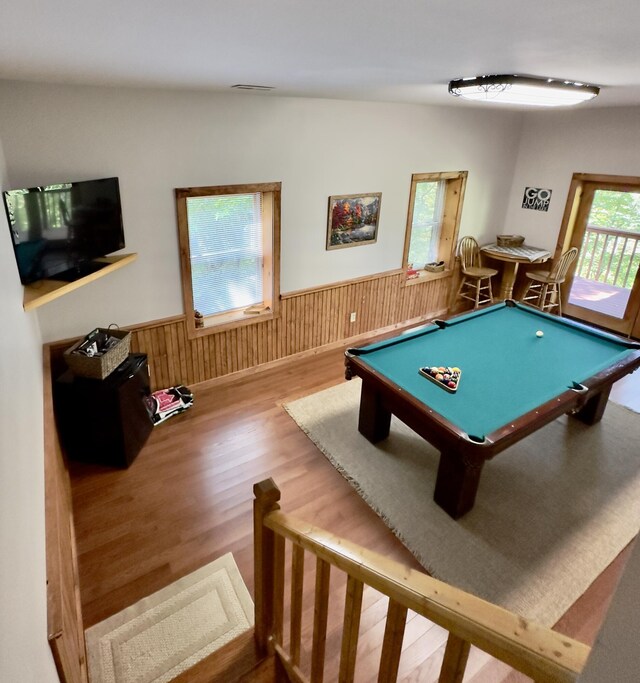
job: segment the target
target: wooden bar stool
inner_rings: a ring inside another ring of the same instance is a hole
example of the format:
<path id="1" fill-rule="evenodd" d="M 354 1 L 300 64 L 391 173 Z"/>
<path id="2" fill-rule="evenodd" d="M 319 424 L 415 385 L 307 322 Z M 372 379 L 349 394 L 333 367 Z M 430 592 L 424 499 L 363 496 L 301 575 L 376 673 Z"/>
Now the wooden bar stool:
<path id="1" fill-rule="evenodd" d="M 462 272 L 463 276 L 456 297 L 473 301 L 475 309 L 484 304 L 493 302 L 491 278 L 497 274 L 497 270 L 482 266 L 480 250 L 477 242 L 474 237 L 466 236 L 461 239 L 458 248 Z"/>
<path id="2" fill-rule="evenodd" d="M 562 306 L 560 285 L 564 282 L 569 268 L 578 255 L 579 249 L 574 247 L 565 252 L 550 271 L 532 271 L 525 273 L 528 280 L 527 287 L 521 300 L 544 311 L 550 311 L 556 307 L 558 315 L 562 316 Z"/>

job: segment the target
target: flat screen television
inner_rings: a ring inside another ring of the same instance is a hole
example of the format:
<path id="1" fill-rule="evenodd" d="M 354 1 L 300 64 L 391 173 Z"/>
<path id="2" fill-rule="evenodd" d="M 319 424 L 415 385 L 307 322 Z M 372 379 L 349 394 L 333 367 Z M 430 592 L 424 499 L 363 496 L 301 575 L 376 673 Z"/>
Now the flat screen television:
<path id="1" fill-rule="evenodd" d="M 3 197 L 21 282 L 26 285 L 44 279 L 72 281 L 96 271 L 106 264 L 93 261 L 125 247 L 118 177 L 99 179 L 4 191 Z"/>

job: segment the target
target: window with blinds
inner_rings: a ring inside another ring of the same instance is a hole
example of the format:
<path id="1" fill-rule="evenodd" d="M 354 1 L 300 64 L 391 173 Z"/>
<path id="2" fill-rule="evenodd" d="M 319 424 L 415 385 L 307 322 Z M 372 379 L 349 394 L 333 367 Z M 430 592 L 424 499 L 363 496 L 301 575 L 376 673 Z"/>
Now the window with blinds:
<path id="1" fill-rule="evenodd" d="M 274 278 L 279 257 L 273 245 L 279 244 L 279 213 L 280 183 L 269 184 L 176 189 L 185 310 L 194 312 L 193 329 L 243 321 L 272 312 L 276 278 Z"/>
<path id="2" fill-rule="evenodd" d="M 187 215 L 189 226 L 189 239 L 192 289 L 194 308 L 205 316 L 213 315 L 262 303 L 263 299 L 262 275 L 263 259 L 262 194 L 258 193 L 195 197 L 187 198 Z"/>
<path id="3" fill-rule="evenodd" d="M 423 181 L 416 184 L 411 227 L 411 233 L 408 258 L 408 262 L 412 264 L 414 269 L 423 268 L 425 264 L 436 262 L 441 231 L 443 209 L 444 187 L 445 183 L 441 181 Z"/>
<path id="4" fill-rule="evenodd" d="M 415 284 L 421 281 L 428 281 L 435 277 L 448 277 L 454 272 L 455 253 L 467 176 L 467 171 L 412 174 L 403 259 L 403 268 L 407 275 L 406 284 Z"/>

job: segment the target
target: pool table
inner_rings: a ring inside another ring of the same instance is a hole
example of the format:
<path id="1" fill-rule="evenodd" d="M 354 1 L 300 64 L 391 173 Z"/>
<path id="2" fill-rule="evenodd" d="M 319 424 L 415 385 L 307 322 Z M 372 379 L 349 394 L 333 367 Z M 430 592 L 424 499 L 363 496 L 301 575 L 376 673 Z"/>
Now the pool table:
<path id="1" fill-rule="evenodd" d="M 371 443 L 388 437 L 392 413 L 441 452 L 433 500 L 456 520 L 473 508 L 484 462 L 563 414 L 569 413 L 590 425 L 602 419 L 613 383 L 640 366 L 640 344 L 511 300 L 507 301 L 445 320 L 437 320 L 382 341 L 358 348 L 349 348 L 345 354 L 345 375 L 348 380 L 357 375 L 362 379 L 358 429 Z M 426 366 L 458 367 L 462 373 L 456 391 L 451 392 L 420 374 L 419 369 Z"/>

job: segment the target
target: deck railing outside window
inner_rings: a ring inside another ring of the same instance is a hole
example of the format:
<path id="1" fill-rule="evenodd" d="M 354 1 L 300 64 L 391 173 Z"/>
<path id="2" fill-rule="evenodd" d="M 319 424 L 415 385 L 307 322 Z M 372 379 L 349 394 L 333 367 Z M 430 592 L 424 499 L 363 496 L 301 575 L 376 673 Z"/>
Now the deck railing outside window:
<path id="1" fill-rule="evenodd" d="M 584 236 L 578 265 L 576 271 L 576 275 L 585 279 L 599 282 L 618 287 L 630 289 L 633 284 L 640 262 L 640 232 L 633 232 L 622 230 L 588 226 Z"/>

